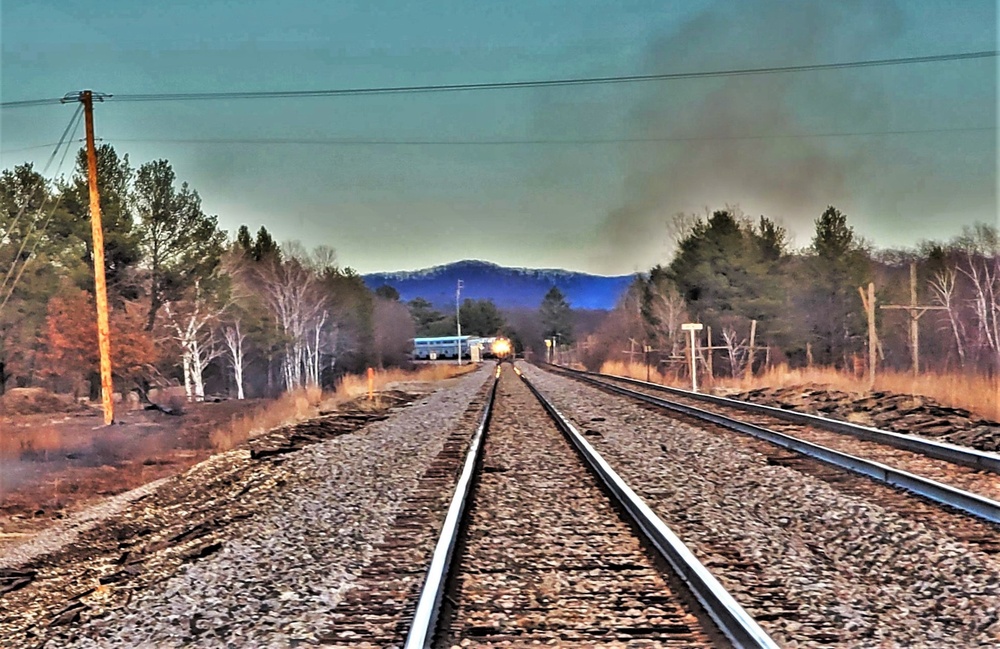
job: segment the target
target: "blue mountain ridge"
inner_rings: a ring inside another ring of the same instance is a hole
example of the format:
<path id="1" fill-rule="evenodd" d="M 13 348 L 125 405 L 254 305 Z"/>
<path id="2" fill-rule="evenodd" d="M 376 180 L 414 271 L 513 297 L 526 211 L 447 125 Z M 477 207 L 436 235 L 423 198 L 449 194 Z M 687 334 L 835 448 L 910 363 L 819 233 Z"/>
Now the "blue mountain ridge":
<path id="1" fill-rule="evenodd" d="M 439 308 L 454 307 L 456 284 L 459 279 L 463 280 L 462 299 L 491 299 L 499 308 L 537 308 L 548 290 L 553 286 L 559 287 L 573 308 L 611 310 L 633 279 L 633 275 L 615 276 L 601 276 L 559 269 L 510 268 L 479 260 L 464 260 L 421 270 L 366 274 L 362 276 L 366 285 L 373 290 L 386 284 L 395 288 L 404 302 L 419 297 L 424 298 Z"/>

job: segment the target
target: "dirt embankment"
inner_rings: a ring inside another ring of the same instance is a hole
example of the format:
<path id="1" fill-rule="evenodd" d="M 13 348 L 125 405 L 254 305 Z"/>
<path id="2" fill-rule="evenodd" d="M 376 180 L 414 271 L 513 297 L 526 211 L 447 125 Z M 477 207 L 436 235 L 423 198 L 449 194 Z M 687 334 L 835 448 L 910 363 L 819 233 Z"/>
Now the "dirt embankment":
<path id="1" fill-rule="evenodd" d="M 100 411 L 70 402 L 71 409 L 57 395 L 29 393 L 30 400 L 20 390 L 4 395 L 5 406 L 15 405 L 0 417 L 0 548 L 11 542 L 18 542 L 98 498 L 114 495 L 186 469 L 214 453 L 210 434 L 235 418 L 251 415 L 270 402 L 264 400 L 224 401 L 216 403 L 185 404 L 182 416 L 172 416 L 162 412 L 141 410 L 119 411 L 113 426 L 104 426 Z M 48 414 L 36 414 L 44 408 Z"/>
<path id="2" fill-rule="evenodd" d="M 859 394 L 830 389 L 819 385 L 802 385 L 790 387 L 756 389 L 725 395 L 733 398 L 828 417 L 897 432 L 916 435 L 987 451 L 1000 452 L 1000 423 L 982 418 L 964 409 L 945 406 L 928 397 L 904 395 L 887 392 L 874 392 Z"/>

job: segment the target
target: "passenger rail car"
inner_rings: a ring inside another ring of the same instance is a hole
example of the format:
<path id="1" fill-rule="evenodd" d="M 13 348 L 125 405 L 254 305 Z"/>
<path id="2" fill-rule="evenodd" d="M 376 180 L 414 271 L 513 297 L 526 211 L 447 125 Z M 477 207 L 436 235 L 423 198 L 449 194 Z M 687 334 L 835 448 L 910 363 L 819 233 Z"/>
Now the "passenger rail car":
<path id="1" fill-rule="evenodd" d="M 447 337 L 414 338 L 413 360 L 457 359 L 460 342 L 462 357 L 467 359 L 470 355 L 470 345 L 473 340 L 471 336 L 451 336 Z"/>
<path id="2" fill-rule="evenodd" d="M 478 348 L 478 358 L 487 358 L 504 357 L 510 354 L 511 348 L 509 341 L 500 337 L 449 336 L 445 337 L 426 337 L 414 339 L 412 358 L 418 360 L 457 359 L 460 340 L 462 358 L 472 358 L 472 352 L 474 348 Z"/>

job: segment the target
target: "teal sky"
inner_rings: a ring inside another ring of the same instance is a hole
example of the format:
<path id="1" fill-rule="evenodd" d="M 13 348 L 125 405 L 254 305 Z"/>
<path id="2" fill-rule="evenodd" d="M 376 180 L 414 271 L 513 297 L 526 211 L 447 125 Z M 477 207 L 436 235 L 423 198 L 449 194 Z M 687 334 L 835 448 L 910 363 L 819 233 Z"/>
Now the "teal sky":
<path id="1" fill-rule="evenodd" d="M 465 258 L 613 274 L 637 271 L 669 259 L 669 216 L 737 204 L 749 215 L 766 214 L 787 226 L 797 246 L 808 245 L 814 221 L 829 203 L 843 209 L 859 234 L 881 246 L 910 246 L 923 239 L 949 239 L 973 222 L 997 222 L 997 59 L 891 67 L 598 86 L 409 95 L 169 103 L 108 102 L 96 108 L 97 134 L 138 163 L 166 157 L 226 228 L 266 225 L 278 238 L 334 246 L 342 263 L 364 272 L 415 268 Z M 0 92 L 4 101 L 53 97 L 85 88 L 112 94 L 300 89 L 479 82 L 694 71 L 839 62 L 997 49 L 997 9 L 994 0 L 846 0 L 839 2 L 612 0 L 472 2 L 198 0 L 194 2 L 7 0 L 0 8 Z M 0 167 L 46 158 L 58 138 L 74 109 L 67 105 L 0 110 Z M 264 138 L 304 140 L 452 141 L 517 140 L 519 144 L 251 144 L 232 141 Z M 594 144 L 578 140 L 632 140 Z"/>

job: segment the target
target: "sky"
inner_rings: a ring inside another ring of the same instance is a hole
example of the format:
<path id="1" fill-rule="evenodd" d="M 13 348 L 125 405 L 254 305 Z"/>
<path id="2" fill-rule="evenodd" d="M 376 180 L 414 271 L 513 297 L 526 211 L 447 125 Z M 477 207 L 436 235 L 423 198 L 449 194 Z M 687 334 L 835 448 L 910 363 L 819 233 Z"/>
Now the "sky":
<path id="1" fill-rule="evenodd" d="M 340 263 L 363 272 L 414 269 L 471 257 L 514 266 L 565 268 L 603 274 L 626 274 L 670 261 L 673 216 L 737 206 L 748 216 L 768 215 L 788 229 L 794 247 L 808 246 L 815 220 L 829 204 L 841 208 L 858 235 L 883 248 L 953 238 L 964 226 L 998 221 L 997 58 L 973 60 L 823 71 L 569 87 L 313 98 L 140 103 L 109 100 L 95 108 L 96 135 L 138 164 L 163 157 L 202 196 L 204 208 L 231 234 L 241 224 L 267 227 L 277 239 L 335 247 Z M 573 0 L 488 2 L 376 0 L 208 0 L 146 3 L 132 0 L 9 0 L 0 6 L 0 101 L 57 97 L 86 88 L 117 94 L 316 89 L 485 82 L 706 71 L 814 64 L 997 50 L 998 16 L 994 0 L 818 0 Z M 72 115 L 71 105 L 0 109 L 0 168 L 31 160 L 41 167 Z"/>

